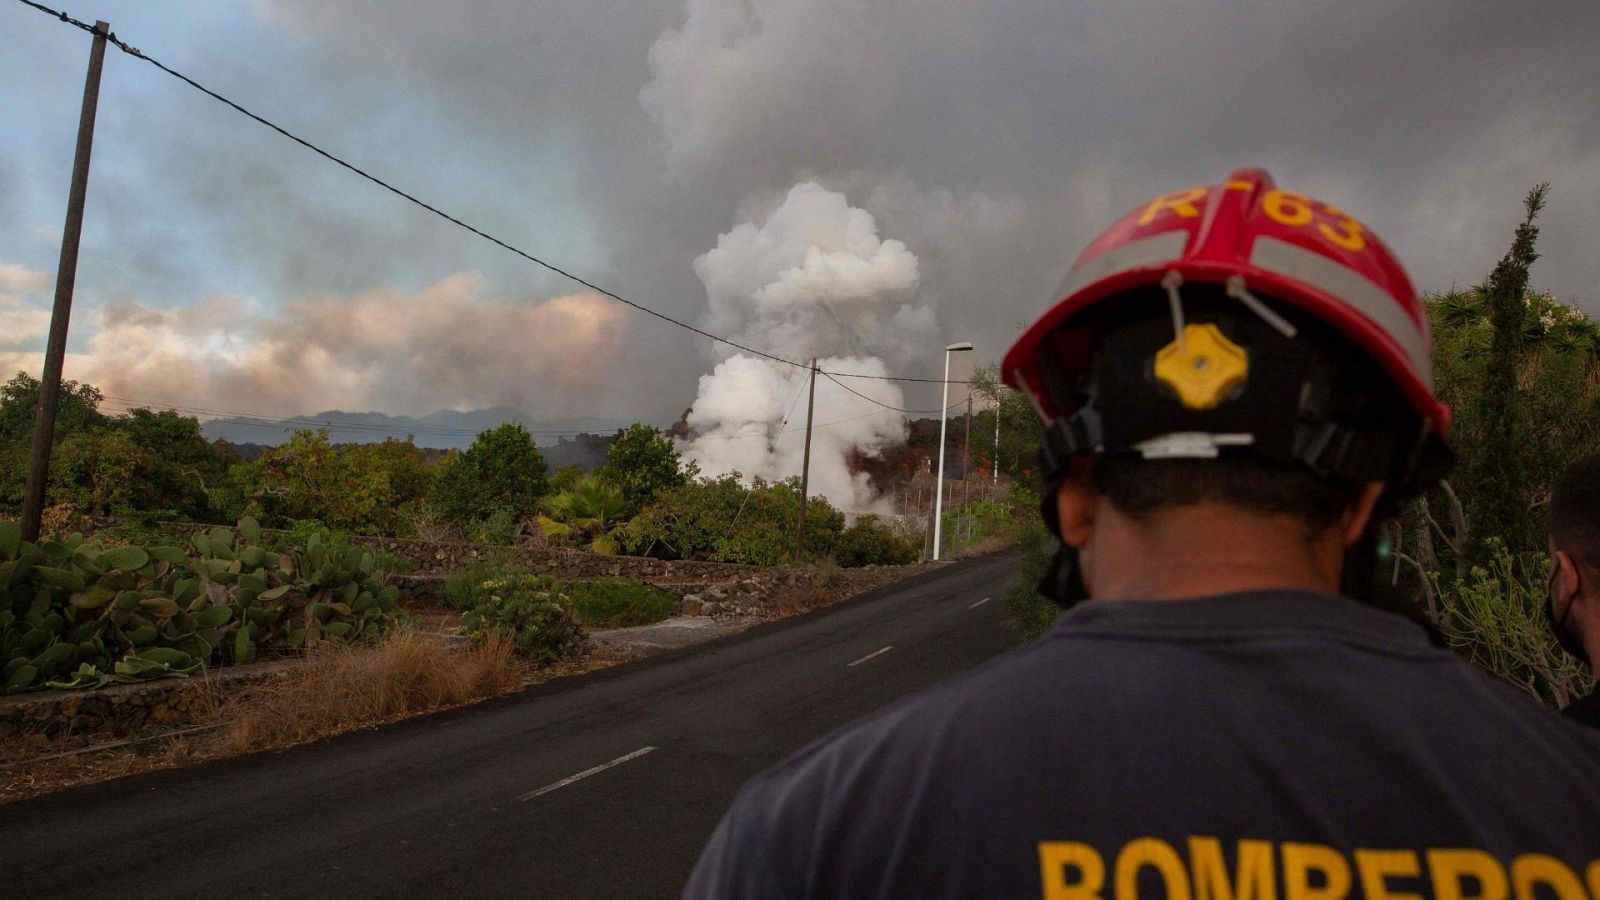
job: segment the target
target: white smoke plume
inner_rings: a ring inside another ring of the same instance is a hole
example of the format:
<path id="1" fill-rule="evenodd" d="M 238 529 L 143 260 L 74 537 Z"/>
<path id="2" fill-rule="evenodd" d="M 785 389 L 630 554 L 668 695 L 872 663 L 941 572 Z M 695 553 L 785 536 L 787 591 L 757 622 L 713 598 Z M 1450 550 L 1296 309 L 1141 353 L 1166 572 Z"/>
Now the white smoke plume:
<path id="1" fill-rule="evenodd" d="M 810 181 L 795 185 L 762 224 L 745 223 L 720 236 L 714 249 L 695 260 L 694 269 L 706 286 L 710 307 L 708 328 L 747 345 L 796 361 L 818 357 L 823 370 L 879 375 L 890 374 L 886 359 L 899 361 L 930 345 L 937 330 L 935 314 L 914 297 L 919 281 L 917 258 L 900 241 L 881 238 L 872 214 L 849 205 L 845 196 Z M 747 478 L 778 480 L 799 474 L 804 445 L 806 370 L 734 352 L 700 380 L 697 397 L 687 419 L 694 436 L 683 449 L 710 476 L 738 472 Z M 905 438 L 904 416 L 860 397 L 825 377 L 817 380 L 809 488 L 845 510 L 865 511 L 881 505 L 865 475 L 849 471 L 851 454 L 874 455 Z M 893 408 L 905 406 L 903 391 L 891 382 L 847 378 L 848 388 Z"/>

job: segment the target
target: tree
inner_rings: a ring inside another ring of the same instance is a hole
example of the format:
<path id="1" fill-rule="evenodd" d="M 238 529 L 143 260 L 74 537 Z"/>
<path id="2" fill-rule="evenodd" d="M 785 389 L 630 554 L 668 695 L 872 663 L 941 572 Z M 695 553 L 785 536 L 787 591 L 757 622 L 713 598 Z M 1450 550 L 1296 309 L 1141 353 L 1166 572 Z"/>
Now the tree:
<path id="1" fill-rule="evenodd" d="M 505 509 L 520 517 L 532 514 L 539 500 L 547 493 L 547 466 L 531 435 L 520 423 L 510 422 L 480 434 L 466 451 L 447 458 L 437 473 L 432 492 L 435 503 L 451 519 L 462 522 L 487 516 L 495 509 Z"/>
<path id="2" fill-rule="evenodd" d="M 653 427 L 642 423 L 636 423 L 623 432 L 610 446 L 606 464 L 602 469 L 603 477 L 620 488 L 623 497 L 632 509 L 641 509 L 663 491 L 678 487 L 698 474 L 698 467 L 691 463 L 686 467 L 672 440 Z"/>
<path id="3" fill-rule="evenodd" d="M 36 417 L 41 381 L 19 371 L 11 380 L 0 386 L 0 442 L 30 441 Z M 72 434 L 104 425 L 107 418 L 97 410 L 104 397 L 94 386 L 68 380 L 62 382 L 55 426 L 55 439 L 59 441 Z"/>
<path id="4" fill-rule="evenodd" d="M 155 459 L 125 434 L 112 428 L 75 432 L 54 448 L 49 471 L 49 492 L 53 501 L 70 503 L 83 513 L 107 514 L 132 504 L 138 493 L 146 489 L 155 468 Z"/>
<path id="5" fill-rule="evenodd" d="M 974 436 L 972 451 L 974 462 L 985 459 L 1017 483 L 1029 487 L 1034 494 L 1042 489 L 1037 463 L 1041 433 L 1038 417 L 1026 395 L 1005 386 L 1000 378 L 998 366 L 980 367 L 970 378 L 969 386 L 974 395 L 989 400 L 994 407 L 975 416 L 972 432 Z M 994 459 L 992 436 L 995 431 L 995 415 L 999 416 L 1001 433 L 998 460 Z"/>
<path id="6" fill-rule="evenodd" d="M 0 504 L 18 509 L 22 503 L 28 472 L 32 436 L 40 388 L 40 381 L 20 371 L 12 379 L 0 386 Z M 93 386 L 65 380 L 62 384 L 54 437 L 57 446 L 71 436 L 103 425 L 106 419 L 97 408 L 104 398 Z"/>
<path id="7" fill-rule="evenodd" d="M 250 502 L 268 521 L 281 525 L 297 519 L 314 519 L 331 528 L 366 534 L 396 534 L 402 529 L 408 504 L 421 500 L 428 488 L 430 476 L 420 450 L 409 440 L 388 440 L 380 444 L 330 445 L 327 430 L 301 430 L 294 433 L 288 443 L 267 449 L 255 463 L 237 468 Z"/>
<path id="8" fill-rule="evenodd" d="M 220 503 L 229 465 L 237 459 L 230 451 L 206 440 L 196 419 L 168 410 L 158 411 L 139 408 L 107 421 L 107 429 L 126 436 L 150 461 L 129 501 L 131 508 L 142 511 L 163 511 L 185 519 L 220 522 L 236 520 L 237 516 L 229 516 Z M 212 496 L 214 491 L 220 494 L 215 502 Z"/>
<path id="9" fill-rule="evenodd" d="M 538 523 L 545 536 L 586 541 L 588 549 L 601 554 L 614 554 L 619 546 L 612 532 L 621 518 L 628 512 L 629 506 L 618 486 L 593 475 L 586 475 L 569 489 L 553 496 L 546 501 L 547 514 L 538 516 Z"/>
<path id="10" fill-rule="evenodd" d="M 377 443 L 343 445 L 340 449 L 352 466 L 358 470 L 381 475 L 388 492 L 387 503 L 393 510 L 403 505 L 416 503 L 426 498 L 432 489 L 437 467 L 429 464 L 424 453 L 409 436 L 404 440 L 389 438 Z"/>
<path id="11" fill-rule="evenodd" d="M 1530 191 L 1525 201 L 1525 216 L 1516 231 L 1512 246 L 1490 275 L 1483 291 L 1492 328 L 1488 358 L 1481 389 L 1473 399 L 1480 432 L 1480 450 L 1464 460 L 1463 474 L 1477 486 L 1478 519 L 1514 528 L 1528 519 L 1529 487 L 1522 443 L 1525 439 L 1526 405 L 1518 395 L 1518 378 L 1526 349 L 1525 332 L 1527 287 L 1530 267 L 1538 257 L 1535 247 L 1539 231 L 1533 221 L 1543 206 L 1549 185 L 1542 183 Z M 1489 555 L 1483 533 L 1470 537 L 1467 549 L 1468 560 L 1485 561 Z M 1513 546 L 1523 543 L 1530 535 L 1521 533 L 1508 535 Z"/>
<path id="12" fill-rule="evenodd" d="M 665 558 L 702 559 L 760 565 L 775 565 L 792 561 L 799 500 L 799 478 L 772 484 L 757 478 L 751 486 L 744 486 L 738 473 L 716 478 L 701 478 L 667 491 L 630 521 L 621 534 L 629 552 Z M 844 527 L 844 516 L 819 495 L 808 499 L 804 554 L 810 559 L 832 554 Z"/>
<path id="13" fill-rule="evenodd" d="M 1600 451 L 1600 328 L 1577 308 L 1562 303 L 1547 292 L 1524 295 L 1521 346 L 1509 407 L 1489 407 L 1483 402 L 1497 358 L 1492 352 L 1495 330 L 1485 286 L 1428 297 L 1427 305 L 1435 347 L 1434 381 L 1437 395 L 1455 411 L 1451 440 L 1460 460 L 1446 487 L 1434 491 L 1406 519 L 1404 553 L 1429 569 L 1444 568 L 1464 577 L 1470 567 L 1486 561 L 1472 555 L 1475 547 L 1497 538 L 1513 555 L 1542 549 L 1544 541 L 1541 509 L 1557 476 L 1576 459 Z M 1506 453 L 1489 434 L 1507 417 L 1518 422 L 1515 466 L 1524 484 L 1519 497 L 1507 498 L 1501 480 L 1506 470 L 1494 456 Z"/>

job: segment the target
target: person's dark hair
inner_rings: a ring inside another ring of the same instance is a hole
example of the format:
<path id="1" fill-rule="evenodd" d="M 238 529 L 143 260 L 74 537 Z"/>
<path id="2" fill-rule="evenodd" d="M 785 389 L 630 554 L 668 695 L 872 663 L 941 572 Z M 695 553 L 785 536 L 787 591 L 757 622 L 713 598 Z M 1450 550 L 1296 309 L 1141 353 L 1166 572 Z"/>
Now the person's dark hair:
<path id="1" fill-rule="evenodd" d="M 1549 532 L 1556 547 L 1591 567 L 1600 567 L 1600 453 L 1581 460 L 1568 468 L 1553 488 L 1548 511 Z"/>
<path id="2" fill-rule="evenodd" d="M 1163 510 L 1208 501 L 1221 502 L 1252 512 L 1270 515 L 1288 515 L 1304 520 L 1314 532 L 1333 526 L 1355 501 L 1361 486 L 1321 478 L 1302 466 L 1279 463 L 1247 454 L 1208 459 L 1178 459 L 1146 460 L 1133 456 L 1111 456 L 1098 459 L 1094 471 L 1096 486 L 1119 511 L 1137 520 Z"/>

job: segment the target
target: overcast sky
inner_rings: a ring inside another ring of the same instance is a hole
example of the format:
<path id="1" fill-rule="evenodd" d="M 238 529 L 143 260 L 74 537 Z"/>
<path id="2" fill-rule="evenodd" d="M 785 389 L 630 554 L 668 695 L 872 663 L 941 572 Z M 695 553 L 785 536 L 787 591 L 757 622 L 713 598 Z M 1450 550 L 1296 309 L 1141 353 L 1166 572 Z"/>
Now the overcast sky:
<path id="1" fill-rule="evenodd" d="M 218 91 L 485 230 L 665 313 L 704 324 L 709 303 L 693 263 L 740 223 L 762 224 L 797 182 L 817 181 L 873 216 L 879 237 L 904 242 L 919 263 L 918 303 L 934 309 L 941 333 L 899 374 L 937 376 L 942 342 L 972 339 L 978 361 L 996 360 L 1096 230 L 1157 192 L 1220 180 L 1235 166 L 1263 165 L 1279 182 L 1350 210 L 1394 247 L 1424 291 L 1479 282 L 1508 244 L 1526 191 L 1540 180 L 1553 184 L 1532 283 L 1600 315 L 1600 4 L 1345 0 L 1339 3 L 842 0 L 484 0 L 261 0 L 253 3 L 72 0 L 74 17 L 109 20 L 120 37 Z M 701 339 L 607 301 L 397 199 L 129 56 L 107 54 L 67 376 L 92 380 L 116 398 L 277 415 L 341 408 L 416 414 L 510 403 L 541 416 L 588 414 L 671 422 L 686 408 L 714 357 Z M 0 365 L 38 371 L 58 250 L 89 37 L 38 12 L 5 0 L 0 23 Z M 907 403 L 938 405 L 926 388 L 910 390 Z"/>

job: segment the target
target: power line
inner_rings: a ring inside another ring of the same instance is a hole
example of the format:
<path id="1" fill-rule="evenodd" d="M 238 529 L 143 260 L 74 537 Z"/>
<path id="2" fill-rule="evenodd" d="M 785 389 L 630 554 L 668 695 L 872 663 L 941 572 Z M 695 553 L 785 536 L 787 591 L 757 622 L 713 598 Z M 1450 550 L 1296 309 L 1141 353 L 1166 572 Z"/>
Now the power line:
<path id="1" fill-rule="evenodd" d="M 778 356 L 717 335 L 626 298 L 562 268 L 533 255 L 434 206 L 316 145 L 158 61 L 120 39 L 112 31 L 106 39 L 124 52 L 146 62 L 249 118 L 334 163 L 400 197 L 496 245 L 563 277 L 634 309 L 735 349 L 797 368 L 808 369 L 809 365 Z M 24 4 L 92 34 L 97 33 L 93 26 L 32 0 L 18 0 Z M 860 373 L 824 373 L 844 377 L 923 383 L 944 383 L 939 379 L 869 375 Z"/>
<path id="2" fill-rule="evenodd" d="M 898 407 L 885 403 L 860 392 L 837 380 L 833 373 L 821 373 L 839 387 L 856 396 L 889 410 L 906 414 L 919 415 L 929 415 L 946 411 L 960 405 L 959 403 L 953 406 L 929 410 L 915 410 Z"/>

